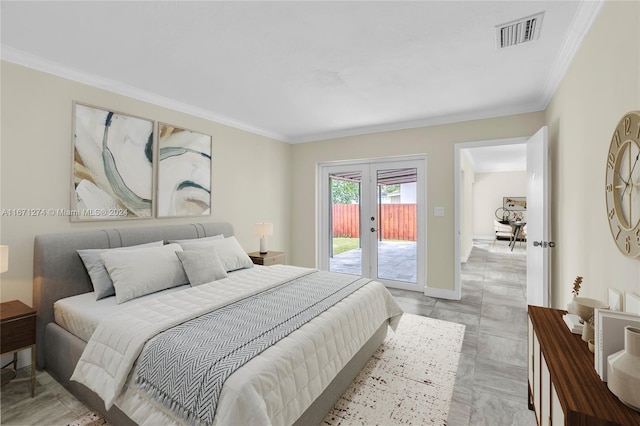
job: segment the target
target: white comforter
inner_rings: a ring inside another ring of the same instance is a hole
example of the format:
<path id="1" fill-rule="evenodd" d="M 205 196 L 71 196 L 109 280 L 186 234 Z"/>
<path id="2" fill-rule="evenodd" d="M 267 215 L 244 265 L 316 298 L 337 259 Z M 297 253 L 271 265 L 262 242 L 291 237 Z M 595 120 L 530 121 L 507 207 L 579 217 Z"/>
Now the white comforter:
<path id="1" fill-rule="evenodd" d="M 235 373 L 226 381 L 221 393 L 215 420 L 215 424 L 289 424 L 295 421 L 322 392 L 336 375 L 387 318 L 392 318 L 391 323 L 394 327 L 402 312 L 386 289 L 380 283 L 371 282 L 256 357 Z M 114 402 L 135 421 L 141 424 L 150 424 L 179 422 L 172 414 L 135 387 L 132 369 L 145 343 L 164 330 L 205 313 L 313 271 L 309 269 L 280 265 L 267 268 L 256 268 L 243 274 L 181 291 L 140 304 L 100 323 L 88 344 L 71 378 L 83 384 L 98 394 L 109 408 Z"/>

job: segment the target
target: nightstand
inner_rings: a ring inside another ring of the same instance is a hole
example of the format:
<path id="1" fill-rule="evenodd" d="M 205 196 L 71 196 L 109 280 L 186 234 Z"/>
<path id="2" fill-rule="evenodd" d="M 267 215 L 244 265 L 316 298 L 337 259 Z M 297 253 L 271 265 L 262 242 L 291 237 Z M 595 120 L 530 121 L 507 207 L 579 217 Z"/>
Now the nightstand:
<path id="1" fill-rule="evenodd" d="M 17 367 L 17 352 L 29 348 L 31 349 L 31 378 L 17 379 L 13 381 L 31 381 L 31 396 L 34 397 L 35 391 L 35 384 L 36 370 L 35 366 L 36 342 L 36 311 L 18 300 L 0 303 L 0 354 L 13 352 L 13 363 L 14 371 Z"/>
<path id="2" fill-rule="evenodd" d="M 268 266 L 276 264 L 285 264 L 285 252 L 269 251 L 265 254 L 261 254 L 258 252 L 253 252 L 248 254 L 254 264 L 259 265 Z"/>

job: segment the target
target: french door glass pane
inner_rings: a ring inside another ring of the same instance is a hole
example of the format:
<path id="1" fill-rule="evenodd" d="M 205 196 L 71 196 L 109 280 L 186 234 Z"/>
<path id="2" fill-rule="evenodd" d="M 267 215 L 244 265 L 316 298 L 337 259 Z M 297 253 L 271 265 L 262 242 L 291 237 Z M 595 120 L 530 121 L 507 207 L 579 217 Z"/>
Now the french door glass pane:
<path id="1" fill-rule="evenodd" d="M 378 217 L 377 240 L 377 278 L 417 284 L 417 168 L 405 168 L 403 169 L 389 169 L 377 171 L 377 201 Z"/>
<path id="2" fill-rule="evenodd" d="M 331 207 L 330 218 L 329 271 L 362 275 L 362 256 L 360 230 L 361 175 L 360 171 L 359 172 L 337 173 L 329 175 L 330 185 L 330 203 Z"/>

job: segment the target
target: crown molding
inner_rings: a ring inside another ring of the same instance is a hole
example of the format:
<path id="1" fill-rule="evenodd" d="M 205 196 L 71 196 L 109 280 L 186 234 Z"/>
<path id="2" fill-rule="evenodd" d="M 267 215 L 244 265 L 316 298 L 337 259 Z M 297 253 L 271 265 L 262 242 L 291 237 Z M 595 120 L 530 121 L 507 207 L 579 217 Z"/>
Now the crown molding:
<path id="1" fill-rule="evenodd" d="M 551 101 L 572 61 L 603 5 L 606 0 L 597 0 L 595 1 L 581 1 L 573 21 L 568 31 L 567 35 L 551 68 L 551 70 L 545 82 L 541 96 L 541 103 L 545 110 Z"/>
<path id="2" fill-rule="evenodd" d="M 0 46 L 0 56 L 2 60 L 80 83 L 141 101 L 191 115 L 241 130 L 283 142 L 287 142 L 286 137 L 282 135 L 252 126 L 242 122 L 228 118 L 177 100 L 165 97 L 113 80 L 89 73 L 85 73 L 53 61 L 4 45 Z"/>
<path id="3" fill-rule="evenodd" d="M 291 144 L 311 142 L 345 137 L 439 125 L 534 112 L 543 110 L 545 106 L 540 104 L 472 113 L 465 113 L 407 121 L 382 124 L 303 135 L 285 135 L 252 126 L 245 123 L 222 116 L 205 109 L 139 89 L 124 83 L 74 69 L 56 62 L 45 59 L 5 45 L 0 45 L 0 56 L 3 60 L 93 87 L 184 113 L 282 142 Z"/>
<path id="4" fill-rule="evenodd" d="M 422 119 L 353 128 L 313 134 L 306 136 L 302 135 L 290 138 L 286 141 L 293 144 L 302 143 L 315 142 L 332 139 L 392 131 L 408 130 L 417 128 L 479 120 L 489 119 L 536 112 L 543 111 L 545 106 L 540 103 L 536 103 L 517 107 L 505 108 L 501 108 L 479 112 L 455 114 L 443 116 L 426 118 Z"/>

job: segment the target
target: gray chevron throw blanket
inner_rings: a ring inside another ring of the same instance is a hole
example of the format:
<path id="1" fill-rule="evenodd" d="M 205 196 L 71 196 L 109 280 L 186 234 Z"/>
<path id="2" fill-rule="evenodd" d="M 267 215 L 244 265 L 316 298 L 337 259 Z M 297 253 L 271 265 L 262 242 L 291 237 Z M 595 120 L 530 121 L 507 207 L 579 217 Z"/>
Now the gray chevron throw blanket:
<path id="1" fill-rule="evenodd" d="M 235 371 L 263 351 L 372 280 L 352 276 L 319 271 L 296 279 L 229 305 L 165 331 L 149 341 L 139 359 L 137 382 L 142 389 L 191 424 L 211 424 L 215 415 L 218 398 L 225 380 Z"/>

